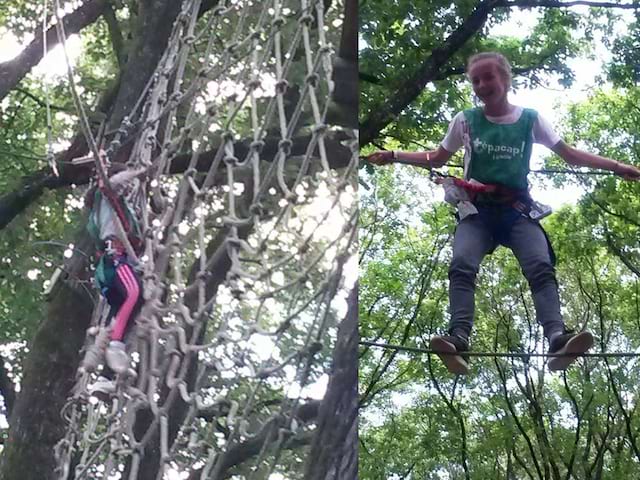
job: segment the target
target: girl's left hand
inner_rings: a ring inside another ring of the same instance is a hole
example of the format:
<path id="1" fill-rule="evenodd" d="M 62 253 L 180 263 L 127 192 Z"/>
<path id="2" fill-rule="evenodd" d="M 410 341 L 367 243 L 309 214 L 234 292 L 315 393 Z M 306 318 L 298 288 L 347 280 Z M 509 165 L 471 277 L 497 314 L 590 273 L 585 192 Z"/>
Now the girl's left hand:
<path id="1" fill-rule="evenodd" d="M 625 180 L 638 181 L 640 180 L 640 169 L 634 166 L 622 163 L 618 163 L 618 165 L 615 171 L 615 174 L 620 176 L 624 178 Z"/>
<path id="2" fill-rule="evenodd" d="M 380 166 L 389 164 L 393 162 L 393 151 L 378 151 L 373 153 L 366 157 L 366 161 Z"/>

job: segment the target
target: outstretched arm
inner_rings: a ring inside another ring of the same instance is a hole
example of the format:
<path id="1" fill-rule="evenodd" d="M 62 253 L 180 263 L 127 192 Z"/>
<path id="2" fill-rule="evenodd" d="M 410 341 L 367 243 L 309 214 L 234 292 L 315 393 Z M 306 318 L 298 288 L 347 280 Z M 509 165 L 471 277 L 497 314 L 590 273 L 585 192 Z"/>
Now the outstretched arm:
<path id="1" fill-rule="evenodd" d="M 446 164 L 453 154 L 445 149 L 440 145 L 436 150 L 421 152 L 407 152 L 395 151 L 396 159 L 393 158 L 394 151 L 379 151 L 369 155 L 366 160 L 376 165 L 386 165 L 394 162 L 401 163 L 405 163 L 426 168 L 435 168 L 440 167 Z"/>
<path id="2" fill-rule="evenodd" d="M 121 191 L 125 185 L 133 179 L 137 177 L 141 176 L 148 170 L 144 168 L 139 168 L 137 169 L 127 169 L 119 172 L 113 175 L 109 178 L 109 182 L 114 190 Z"/>
<path id="3" fill-rule="evenodd" d="M 609 170 L 622 177 L 628 180 L 640 181 L 640 169 L 634 166 L 623 163 L 604 157 L 580 150 L 570 146 L 561 140 L 551 149 L 558 155 L 565 160 L 568 164 L 578 166 L 584 166 L 602 169 Z"/>

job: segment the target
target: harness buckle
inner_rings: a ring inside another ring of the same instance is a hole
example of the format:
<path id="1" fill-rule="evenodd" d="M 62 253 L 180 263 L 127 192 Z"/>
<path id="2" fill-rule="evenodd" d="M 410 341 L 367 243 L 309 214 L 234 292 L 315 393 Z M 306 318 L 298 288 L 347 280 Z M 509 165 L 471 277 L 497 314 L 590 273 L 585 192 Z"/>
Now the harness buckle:
<path id="1" fill-rule="evenodd" d="M 552 213 L 552 208 L 549 206 L 538 202 L 532 199 L 531 203 L 531 207 L 529 213 L 530 218 L 534 220 L 539 220 L 546 217 Z"/>
<path id="2" fill-rule="evenodd" d="M 114 256 L 118 256 L 122 255 L 127 252 L 124 245 L 118 238 L 110 237 L 104 240 L 105 247 L 104 252 L 109 255 Z"/>

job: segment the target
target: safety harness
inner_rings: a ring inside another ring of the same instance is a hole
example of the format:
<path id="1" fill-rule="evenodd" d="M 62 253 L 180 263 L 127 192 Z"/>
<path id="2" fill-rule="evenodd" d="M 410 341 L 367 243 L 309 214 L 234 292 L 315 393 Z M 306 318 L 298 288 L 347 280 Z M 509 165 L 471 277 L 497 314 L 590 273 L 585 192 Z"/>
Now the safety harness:
<path id="1" fill-rule="evenodd" d="M 142 235 L 140 226 L 131 210 L 124 199 L 116 195 L 112 190 L 98 187 L 95 192 L 94 197 L 94 212 L 89 217 L 87 228 L 89 232 L 94 239 L 97 248 L 100 255 L 109 250 L 118 248 L 125 252 L 126 249 L 122 241 L 116 237 L 104 240 L 100 238 L 100 230 L 96 220 L 100 214 L 100 206 L 104 195 L 118 217 L 127 235 L 128 239 L 137 254 L 140 250 L 142 245 Z"/>
<path id="2" fill-rule="evenodd" d="M 122 225 L 129 241 L 136 254 L 140 252 L 143 244 L 141 230 L 139 223 L 123 197 L 116 194 L 111 187 L 105 186 L 103 182 L 98 181 L 98 187 L 94 193 L 93 210 L 89 216 L 87 228 L 96 245 L 96 256 L 98 260 L 96 265 L 95 278 L 96 282 L 103 294 L 112 286 L 115 276 L 115 268 L 121 263 L 126 263 L 135 268 L 130 258 L 126 255 L 127 249 L 122 240 L 114 236 L 105 239 L 101 238 L 100 228 L 98 224 L 102 199 L 106 198 Z"/>
<path id="3" fill-rule="evenodd" d="M 445 201 L 457 206 L 461 202 L 467 201 L 473 203 L 493 205 L 507 205 L 524 215 L 536 220 L 540 220 L 551 213 L 551 208 L 532 199 L 528 189 L 514 189 L 498 184 L 486 184 L 475 181 L 468 181 L 431 169 L 430 177 L 434 182 L 443 186 L 445 190 Z"/>

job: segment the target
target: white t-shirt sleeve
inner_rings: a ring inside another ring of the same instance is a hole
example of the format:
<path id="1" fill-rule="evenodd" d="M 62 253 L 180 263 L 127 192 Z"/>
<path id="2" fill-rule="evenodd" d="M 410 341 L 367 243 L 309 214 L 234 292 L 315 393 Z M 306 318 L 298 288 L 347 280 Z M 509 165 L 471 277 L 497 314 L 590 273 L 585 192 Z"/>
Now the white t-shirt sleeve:
<path id="1" fill-rule="evenodd" d="M 441 144 L 444 149 L 451 153 L 457 152 L 463 145 L 463 135 L 464 129 L 463 125 L 464 121 L 464 112 L 458 112 L 451 121 L 446 135 Z"/>
<path id="2" fill-rule="evenodd" d="M 552 125 L 543 117 L 538 113 L 536 120 L 533 125 L 532 132 L 533 142 L 541 144 L 551 149 L 554 146 L 562 139 L 555 131 Z"/>

